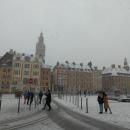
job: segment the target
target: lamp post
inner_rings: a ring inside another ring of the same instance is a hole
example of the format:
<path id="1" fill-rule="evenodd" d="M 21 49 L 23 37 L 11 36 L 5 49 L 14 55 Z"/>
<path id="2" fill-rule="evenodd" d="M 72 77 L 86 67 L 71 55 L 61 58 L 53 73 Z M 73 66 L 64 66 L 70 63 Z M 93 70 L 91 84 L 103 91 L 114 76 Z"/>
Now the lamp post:
<path id="1" fill-rule="evenodd" d="M 73 88 L 73 104 L 74 102 L 74 91 L 75 91 L 77 86 L 76 81 L 77 83 L 76 74 L 76 68 L 75 67 L 76 63 L 75 62 L 71 63 L 73 64 L 74 70 L 74 74 L 75 82 Z"/>
<path id="2" fill-rule="evenodd" d="M 58 98 L 59 98 L 59 89 L 58 80 L 58 76 L 59 72 L 58 74 L 59 69 L 58 71 L 59 67 L 59 62 L 57 62 L 56 69 L 56 86 Z"/>
<path id="3" fill-rule="evenodd" d="M 79 88 L 80 90 L 79 89 L 80 93 L 80 97 L 81 95 L 81 90 L 83 86 L 83 75 L 82 77 L 83 73 L 83 63 L 80 63 L 81 69 L 81 87 Z"/>
<path id="4" fill-rule="evenodd" d="M 67 99 L 67 94 L 69 86 L 69 62 L 67 61 L 64 62 L 67 64 L 67 81 L 66 94 L 66 101 Z"/>

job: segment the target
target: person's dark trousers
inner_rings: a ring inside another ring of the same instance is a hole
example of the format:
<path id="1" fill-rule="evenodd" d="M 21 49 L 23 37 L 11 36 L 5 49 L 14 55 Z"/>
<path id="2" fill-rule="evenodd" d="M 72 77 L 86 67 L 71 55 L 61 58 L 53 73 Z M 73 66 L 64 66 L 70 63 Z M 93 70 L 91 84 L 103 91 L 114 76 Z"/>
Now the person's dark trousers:
<path id="1" fill-rule="evenodd" d="M 27 97 L 27 105 L 29 105 L 29 97 Z"/>
<path id="2" fill-rule="evenodd" d="M 103 104 L 99 104 L 100 112 L 101 113 L 103 113 Z"/>
<path id="3" fill-rule="evenodd" d="M 52 109 L 51 108 L 50 102 L 48 100 L 47 102 L 47 106 L 50 108 L 48 110 Z"/>
<path id="4" fill-rule="evenodd" d="M 33 98 L 30 99 L 30 104 L 32 104 L 33 100 Z"/>

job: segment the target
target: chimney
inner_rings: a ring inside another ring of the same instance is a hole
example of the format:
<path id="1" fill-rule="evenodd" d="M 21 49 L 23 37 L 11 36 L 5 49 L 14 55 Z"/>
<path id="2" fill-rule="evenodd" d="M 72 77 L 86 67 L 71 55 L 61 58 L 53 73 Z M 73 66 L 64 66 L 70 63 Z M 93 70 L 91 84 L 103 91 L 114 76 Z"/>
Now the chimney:
<path id="1" fill-rule="evenodd" d="M 10 49 L 9 53 L 12 54 L 13 54 L 13 49 Z"/>
<path id="2" fill-rule="evenodd" d="M 105 68 L 107 67 L 103 66 L 103 70 L 107 69 Z"/>
<path id="3" fill-rule="evenodd" d="M 121 65 L 118 65 L 118 68 L 121 69 Z"/>
<path id="4" fill-rule="evenodd" d="M 96 70 L 98 70 L 98 67 L 96 66 L 93 68 Z"/>
<path id="5" fill-rule="evenodd" d="M 114 69 L 115 68 L 115 64 L 113 64 L 110 66 Z"/>
<path id="6" fill-rule="evenodd" d="M 33 54 L 29 55 L 32 57 L 33 57 Z"/>

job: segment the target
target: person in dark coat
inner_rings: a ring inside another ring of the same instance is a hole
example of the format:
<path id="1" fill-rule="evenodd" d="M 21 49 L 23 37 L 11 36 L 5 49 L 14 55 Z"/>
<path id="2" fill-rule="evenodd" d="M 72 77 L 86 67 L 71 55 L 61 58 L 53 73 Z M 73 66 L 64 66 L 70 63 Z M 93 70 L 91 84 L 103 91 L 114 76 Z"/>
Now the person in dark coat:
<path id="1" fill-rule="evenodd" d="M 33 91 L 30 91 L 30 104 L 32 104 L 34 96 L 34 95 Z"/>
<path id="2" fill-rule="evenodd" d="M 29 105 L 30 95 L 29 89 L 27 92 L 27 105 Z"/>
<path id="3" fill-rule="evenodd" d="M 102 114 L 103 112 L 103 105 L 104 101 L 103 97 L 103 93 L 99 93 L 97 98 L 98 104 L 99 102 L 99 106 L 100 112 L 98 113 Z"/>
<path id="4" fill-rule="evenodd" d="M 39 95 L 39 102 L 41 105 L 41 102 L 43 94 L 42 90 L 40 90 Z"/>
<path id="5" fill-rule="evenodd" d="M 46 105 L 50 108 L 47 110 L 51 110 L 51 104 L 50 106 L 51 100 L 51 93 L 49 89 L 46 94 L 45 92 L 46 97 L 46 101 L 44 106 L 43 109 L 44 111 L 46 107 Z"/>
<path id="6" fill-rule="evenodd" d="M 24 98 L 24 104 L 26 104 L 27 96 L 27 90 L 25 90 L 23 94 Z"/>

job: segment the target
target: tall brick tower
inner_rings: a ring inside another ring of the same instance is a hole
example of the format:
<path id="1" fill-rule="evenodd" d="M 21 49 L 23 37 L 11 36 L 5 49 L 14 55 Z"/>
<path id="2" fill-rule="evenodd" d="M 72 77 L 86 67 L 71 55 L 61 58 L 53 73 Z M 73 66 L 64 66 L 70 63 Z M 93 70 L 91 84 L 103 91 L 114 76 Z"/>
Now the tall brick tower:
<path id="1" fill-rule="evenodd" d="M 40 58 L 42 58 L 44 64 L 45 62 L 45 47 L 43 34 L 41 31 L 40 36 L 37 43 L 36 44 L 36 51 L 35 55 L 39 57 Z"/>

